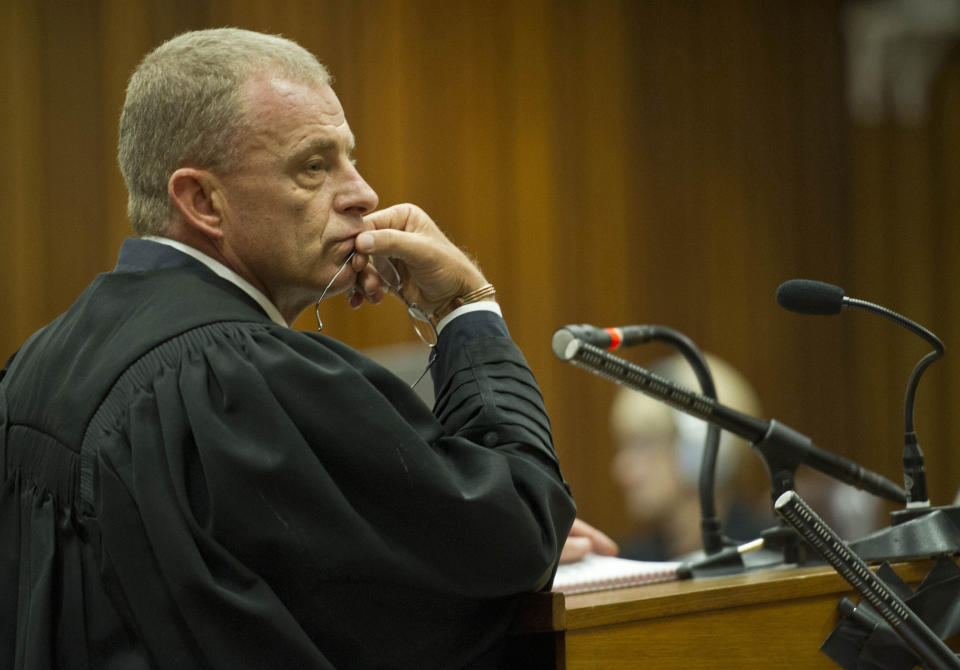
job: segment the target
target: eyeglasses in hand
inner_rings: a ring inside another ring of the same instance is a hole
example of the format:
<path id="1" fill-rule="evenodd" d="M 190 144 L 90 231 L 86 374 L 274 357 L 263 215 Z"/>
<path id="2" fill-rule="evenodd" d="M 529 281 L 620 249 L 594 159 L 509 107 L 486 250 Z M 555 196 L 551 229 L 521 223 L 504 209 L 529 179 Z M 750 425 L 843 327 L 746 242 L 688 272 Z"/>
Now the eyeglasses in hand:
<path id="1" fill-rule="evenodd" d="M 415 332 L 423 342 L 432 348 L 436 345 L 438 338 L 438 332 L 427 314 L 416 303 L 409 301 L 403 292 L 403 282 L 400 274 L 393 262 L 388 257 L 378 256 L 370 256 L 369 264 L 381 279 L 385 286 L 399 297 L 405 304 Z M 355 255 L 353 250 L 324 289 L 316 303 L 315 310 L 318 326 L 318 331 L 322 331 L 323 326 L 319 311 L 320 303 L 332 285 Z"/>

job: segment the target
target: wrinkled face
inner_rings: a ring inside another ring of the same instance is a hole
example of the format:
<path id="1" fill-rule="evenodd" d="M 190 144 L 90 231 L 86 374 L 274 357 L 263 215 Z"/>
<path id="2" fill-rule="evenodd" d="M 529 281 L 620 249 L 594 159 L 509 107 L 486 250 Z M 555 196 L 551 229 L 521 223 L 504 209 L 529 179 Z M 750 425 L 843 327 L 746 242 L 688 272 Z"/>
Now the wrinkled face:
<path id="1" fill-rule="evenodd" d="M 239 159 L 236 169 L 222 175 L 223 252 L 229 265 L 269 297 L 289 323 L 315 300 L 354 248 L 354 237 L 365 229 L 362 216 L 377 207 L 377 195 L 357 172 L 351 157 L 354 139 L 338 99 L 329 85 L 312 86 L 263 73 L 247 82 L 244 91 L 244 126 L 239 135 Z M 352 268 L 346 267 L 329 293 L 343 291 L 356 280 Z"/>

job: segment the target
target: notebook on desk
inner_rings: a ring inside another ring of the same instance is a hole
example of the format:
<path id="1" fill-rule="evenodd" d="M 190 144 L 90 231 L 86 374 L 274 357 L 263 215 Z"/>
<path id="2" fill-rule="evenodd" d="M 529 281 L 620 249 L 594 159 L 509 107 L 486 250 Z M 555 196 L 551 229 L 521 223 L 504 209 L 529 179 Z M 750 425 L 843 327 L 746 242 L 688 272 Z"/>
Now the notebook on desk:
<path id="1" fill-rule="evenodd" d="M 552 589 L 570 595 L 571 594 L 620 588 L 658 582 L 678 580 L 677 570 L 681 562 L 660 561 L 656 562 L 631 560 L 617 557 L 589 554 L 578 562 L 561 565 L 558 569 Z"/>

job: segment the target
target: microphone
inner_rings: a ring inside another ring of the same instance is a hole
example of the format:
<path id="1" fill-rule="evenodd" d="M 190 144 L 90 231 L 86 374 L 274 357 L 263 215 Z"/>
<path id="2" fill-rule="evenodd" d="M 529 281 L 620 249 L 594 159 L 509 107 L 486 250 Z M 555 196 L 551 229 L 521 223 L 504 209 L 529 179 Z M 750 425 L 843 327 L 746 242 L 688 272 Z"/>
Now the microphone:
<path id="1" fill-rule="evenodd" d="M 578 338 L 576 329 L 562 328 L 553 333 L 552 350 L 557 357 L 609 380 L 649 395 L 677 409 L 746 439 L 760 452 L 771 475 L 774 498 L 793 487 L 793 471 L 801 464 L 889 500 L 900 503 L 905 501 L 904 491 L 891 481 L 847 459 L 817 447 L 810 439 L 774 420 L 761 420 L 728 407 L 706 396 L 699 394 Z"/>
<path id="2" fill-rule="evenodd" d="M 783 494 L 775 503 L 776 512 L 807 541 L 850 585 L 854 587 L 873 608 L 924 662 L 924 666 L 939 670 L 960 670 L 960 661 L 954 653 L 924 621 L 893 589 L 871 571 L 865 561 L 854 552 L 809 506 L 794 490 Z M 907 593 L 912 595 L 907 587 Z"/>
<path id="3" fill-rule="evenodd" d="M 822 282 L 803 279 L 794 279 L 783 283 L 778 289 L 776 295 L 777 302 L 784 308 L 798 313 L 816 315 L 828 315 L 840 313 L 843 306 L 844 292 L 842 288 Z"/>
<path id="4" fill-rule="evenodd" d="M 940 339 L 926 328 L 898 313 L 873 303 L 858 299 L 846 297 L 841 287 L 818 281 L 803 279 L 794 279 L 783 283 L 777 290 L 776 297 L 779 304 L 786 309 L 803 314 L 824 315 L 838 314 L 845 307 L 860 309 L 877 314 L 902 326 L 925 340 L 934 347 L 934 351 L 928 353 L 916 365 L 907 384 L 904 403 L 905 443 L 903 454 L 904 478 L 907 495 L 907 507 L 929 507 L 926 485 L 923 455 L 918 443 L 914 427 L 914 409 L 916 392 L 921 375 L 933 362 L 944 355 L 944 346 Z"/>
<path id="5" fill-rule="evenodd" d="M 647 343 L 657 338 L 659 331 L 663 327 L 639 325 L 619 327 L 601 328 L 586 324 L 568 325 L 563 327 L 576 337 L 595 346 L 611 351 L 624 347 Z"/>

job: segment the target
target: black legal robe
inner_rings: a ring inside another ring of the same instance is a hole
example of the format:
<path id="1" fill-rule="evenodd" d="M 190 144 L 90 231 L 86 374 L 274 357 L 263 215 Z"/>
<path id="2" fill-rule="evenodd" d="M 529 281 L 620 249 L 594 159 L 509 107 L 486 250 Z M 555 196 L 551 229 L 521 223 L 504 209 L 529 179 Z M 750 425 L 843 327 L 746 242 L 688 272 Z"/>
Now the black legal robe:
<path id="1" fill-rule="evenodd" d="M 432 413 L 402 381 L 349 347 L 322 335 L 294 331 L 272 323 L 250 297 L 186 255 L 157 243 L 129 239 L 113 272 L 99 276 L 67 312 L 31 338 L 9 363 L 0 385 L 0 668 L 448 668 L 492 663 L 519 594 L 547 587 L 575 512 L 558 468 L 539 389 L 500 318 L 486 312 L 461 316 L 443 331 L 432 371 L 438 396 Z"/>

